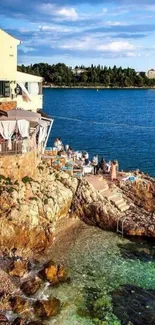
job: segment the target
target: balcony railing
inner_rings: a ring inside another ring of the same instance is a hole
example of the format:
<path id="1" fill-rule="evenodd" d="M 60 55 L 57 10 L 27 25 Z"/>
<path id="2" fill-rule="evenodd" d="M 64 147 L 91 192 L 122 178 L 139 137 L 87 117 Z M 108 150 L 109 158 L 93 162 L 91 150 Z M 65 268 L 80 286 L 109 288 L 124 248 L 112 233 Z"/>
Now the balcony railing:
<path id="1" fill-rule="evenodd" d="M 5 155 L 17 155 L 26 153 L 36 149 L 36 143 L 33 138 L 28 139 L 17 140 L 9 141 L 5 141 L 0 143 L 0 156 Z"/>

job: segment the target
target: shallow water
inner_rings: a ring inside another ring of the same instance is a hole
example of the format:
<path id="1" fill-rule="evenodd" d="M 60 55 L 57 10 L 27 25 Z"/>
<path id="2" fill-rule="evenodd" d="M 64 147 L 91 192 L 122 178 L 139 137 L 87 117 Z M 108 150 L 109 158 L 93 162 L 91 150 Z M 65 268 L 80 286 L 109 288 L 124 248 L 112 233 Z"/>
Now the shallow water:
<path id="1" fill-rule="evenodd" d="M 44 89 L 44 111 L 54 118 L 54 123 L 48 145 L 53 146 L 54 137 L 61 137 L 65 144 L 70 144 L 75 150 L 88 150 L 91 157 L 96 153 L 108 159 L 118 159 L 120 163 L 120 168 L 124 170 L 129 170 L 138 168 L 151 175 L 155 176 L 155 121 L 155 111 L 154 107 L 155 99 L 155 90 L 132 89 L 124 90 L 106 89 L 97 91 L 94 89 Z"/>
<path id="2" fill-rule="evenodd" d="M 125 285 L 131 285 L 145 289 L 141 296 L 145 296 L 146 289 L 153 289 L 155 295 L 155 262 L 152 258 L 152 253 L 154 257 L 155 247 L 144 241 L 137 243 L 120 237 L 113 233 L 107 232 L 97 228 L 87 226 L 77 220 L 72 226 L 65 230 L 60 231 L 56 237 L 55 244 L 47 256 L 56 262 L 61 262 L 68 266 L 70 271 L 71 281 L 69 284 L 63 284 L 55 288 L 47 287 L 44 291 L 44 297 L 52 295 L 60 299 L 62 304 L 62 310 L 59 316 L 50 320 L 48 323 L 58 325 L 91 325 L 95 324 L 100 325 L 116 325 L 120 324 L 127 325 L 126 319 L 130 320 L 130 314 L 125 317 L 125 310 L 122 324 L 114 313 L 114 309 L 119 313 L 118 308 L 116 309 L 112 302 L 112 293 L 117 290 L 119 291 Z M 149 307 L 142 302 L 141 314 L 140 317 L 150 308 L 148 317 L 155 319 L 155 311 L 152 300 L 148 301 Z M 144 252 L 146 259 L 135 257 L 139 250 L 142 258 Z M 132 298 L 135 299 L 132 305 L 136 304 L 136 297 L 133 290 Z M 142 318 L 140 325 L 146 325 Z M 125 251 L 128 252 L 125 256 L 121 253 Z M 126 292 L 125 290 L 124 299 L 125 299 Z M 135 322 L 134 325 L 140 324 Z M 133 251 L 135 253 L 133 259 Z M 129 252 L 132 252 L 131 257 Z M 146 295 L 145 301 L 148 296 Z"/>

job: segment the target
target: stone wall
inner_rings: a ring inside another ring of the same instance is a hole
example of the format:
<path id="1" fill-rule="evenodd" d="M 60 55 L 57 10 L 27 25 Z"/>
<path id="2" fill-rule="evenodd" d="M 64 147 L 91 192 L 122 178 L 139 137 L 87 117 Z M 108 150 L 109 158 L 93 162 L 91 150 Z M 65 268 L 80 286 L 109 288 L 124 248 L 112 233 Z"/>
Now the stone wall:
<path id="1" fill-rule="evenodd" d="M 15 180 L 21 180 L 24 176 L 32 177 L 32 178 L 36 176 L 36 168 L 40 160 L 41 159 L 37 156 L 37 152 L 36 151 L 32 151 L 30 152 L 18 155 L 8 155 L 0 156 L 0 175 L 2 175 L 6 177 L 9 177 Z"/>
<path id="2" fill-rule="evenodd" d="M 10 110 L 16 109 L 17 103 L 16 101 L 7 101 L 3 102 L 4 101 L 0 102 L 0 110 L 6 111 L 6 112 Z"/>

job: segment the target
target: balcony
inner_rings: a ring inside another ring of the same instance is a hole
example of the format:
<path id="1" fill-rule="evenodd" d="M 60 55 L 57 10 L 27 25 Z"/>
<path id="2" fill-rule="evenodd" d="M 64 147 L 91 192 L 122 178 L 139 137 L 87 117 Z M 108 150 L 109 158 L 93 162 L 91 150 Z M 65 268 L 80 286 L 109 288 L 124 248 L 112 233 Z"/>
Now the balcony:
<path id="1" fill-rule="evenodd" d="M 24 154 L 31 151 L 36 150 L 37 146 L 33 136 L 32 138 L 28 139 L 17 140 L 9 141 L 8 140 L 0 143 L 0 156 L 9 155 L 19 155 Z"/>

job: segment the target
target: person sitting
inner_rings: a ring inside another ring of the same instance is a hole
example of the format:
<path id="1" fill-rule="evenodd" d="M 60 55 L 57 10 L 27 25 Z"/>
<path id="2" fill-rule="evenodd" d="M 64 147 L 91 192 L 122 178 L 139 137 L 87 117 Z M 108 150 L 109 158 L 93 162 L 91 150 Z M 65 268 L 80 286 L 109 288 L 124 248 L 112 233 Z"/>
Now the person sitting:
<path id="1" fill-rule="evenodd" d="M 94 175 L 97 175 L 99 170 L 98 161 L 98 155 L 95 155 L 92 160 L 92 164 L 94 168 Z"/>

